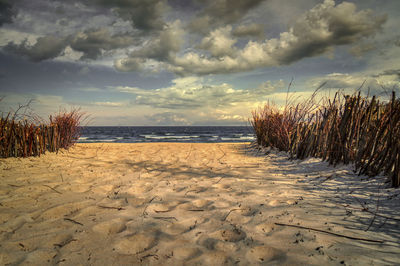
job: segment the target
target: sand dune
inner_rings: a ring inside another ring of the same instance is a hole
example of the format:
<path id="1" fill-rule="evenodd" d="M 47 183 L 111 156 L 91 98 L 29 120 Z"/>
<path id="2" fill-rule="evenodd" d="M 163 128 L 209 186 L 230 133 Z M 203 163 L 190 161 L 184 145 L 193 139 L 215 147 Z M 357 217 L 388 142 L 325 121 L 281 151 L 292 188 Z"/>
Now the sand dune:
<path id="1" fill-rule="evenodd" d="M 370 265 L 395 264 L 400 261 L 400 192 L 388 188 L 383 179 L 374 179 L 358 182 L 362 178 L 353 174 L 348 166 L 333 168 L 315 158 L 302 161 L 288 161 L 284 154 L 272 152 L 267 156 L 262 152 L 250 148 L 248 144 L 181 144 L 154 143 L 150 144 L 79 144 L 69 150 L 36 158 L 15 159 L 17 158 L 0 159 L 0 265 L 125 265 L 139 264 L 150 265 L 326 265 Z M 308 227 L 331 232 L 337 235 L 288 226 L 289 225 Z M 340 235 L 369 239 L 377 242 L 345 238 Z"/>

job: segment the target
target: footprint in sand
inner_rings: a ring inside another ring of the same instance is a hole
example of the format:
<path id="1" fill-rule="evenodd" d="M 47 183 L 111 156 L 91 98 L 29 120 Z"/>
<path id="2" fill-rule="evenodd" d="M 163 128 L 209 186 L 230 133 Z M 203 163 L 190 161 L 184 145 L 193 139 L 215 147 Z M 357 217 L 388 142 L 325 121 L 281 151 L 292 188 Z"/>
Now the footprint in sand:
<path id="1" fill-rule="evenodd" d="M 256 227 L 257 230 L 267 234 L 275 230 L 275 225 L 273 223 L 267 222 L 263 222 L 265 223 L 258 224 Z"/>
<path id="2" fill-rule="evenodd" d="M 180 246 L 172 249 L 173 255 L 174 258 L 178 260 L 187 260 L 192 259 L 196 257 L 201 254 L 201 252 L 199 248 L 191 246 Z"/>
<path id="3" fill-rule="evenodd" d="M 197 259 L 195 260 L 193 264 L 206 265 L 231 265 L 234 263 L 233 262 L 232 258 L 228 256 L 226 252 L 220 251 L 209 251 L 205 254 L 204 254 Z"/>
<path id="4" fill-rule="evenodd" d="M 4 224 L 0 226 L 0 231 L 5 232 L 13 232 L 17 230 L 22 227 L 25 223 L 29 222 L 33 222 L 33 219 L 30 217 L 25 215 L 25 216 L 18 217 L 9 221 Z"/>
<path id="5" fill-rule="evenodd" d="M 269 202 L 268 205 L 271 206 L 275 207 L 276 206 L 280 205 L 280 202 L 277 200 L 273 200 Z"/>
<path id="6" fill-rule="evenodd" d="M 163 231 L 168 234 L 173 235 L 178 235 L 192 230 L 201 224 L 204 223 L 205 219 L 203 218 L 196 217 L 192 217 L 172 224 L 167 225 Z"/>
<path id="7" fill-rule="evenodd" d="M 20 263 L 24 258 L 24 253 L 22 252 L 17 253 L 15 252 L 0 252 L 0 264 L 3 265 L 20 265 Z"/>
<path id="8" fill-rule="evenodd" d="M 19 265 L 43 265 L 44 263 L 45 262 L 49 264 L 50 264 L 54 257 L 56 257 L 57 253 L 56 251 L 49 249 L 51 250 L 45 249 L 38 249 L 28 254 L 24 261 Z"/>
<path id="9" fill-rule="evenodd" d="M 267 246 L 258 246 L 251 248 L 246 254 L 246 258 L 248 259 L 251 264 L 260 263 L 273 263 L 271 262 L 279 263 L 284 261 L 285 259 L 285 253 L 282 252 L 277 249 Z"/>
<path id="10" fill-rule="evenodd" d="M 255 215 L 258 211 L 258 210 L 250 206 L 242 206 L 240 211 L 241 215 L 246 216 L 251 216 Z"/>
<path id="11" fill-rule="evenodd" d="M 97 203 L 97 206 L 101 208 L 119 208 L 123 207 L 127 205 L 127 201 L 126 203 L 125 199 L 116 199 L 104 198 L 104 199 Z"/>
<path id="12" fill-rule="evenodd" d="M 213 203 L 212 201 L 202 199 L 198 199 L 191 202 L 187 202 L 183 203 L 178 206 L 178 209 L 181 209 L 190 211 L 201 210 L 206 209 L 209 205 Z"/>
<path id="13" fill-rule="evenodd" d="M 118 218 L 114 219 L 97 224 L 94 226 L 93 226 L 92 230 L 99 233 L 103 235 L 110 235 L 119 233 L 125 230 L 126 228 L 126 220 L 121 218 Z"/>
<path id="14" fill-rule="evenodd" d="M 212 202 L 212 201 L 207 200 L 203 199 L 199 199 L 192 201 L 193 206 L 197 208 L 204 208 L 213 203 Z"/>
<path id="15" fill-rule="evenodd" d="M 146 193 L 152 190 L 153 190 L 154 186 L 153 184 L 146 183 L 144 184 L 134 184 L 136 185 L 126 190 L 127 193 L 132 194 L 139 194 Z"/>
<path id="16" fill-rule="evenodd" d="M 91 191 L 95 193 L 96 194 L 104 194 L 108 193 L 113 190 L 114 186 L 112 185 L 98 185 L 100 186 L 95 186 L 91 188 Z"/>
<path id="17" fill-rule="evenodd" d="M 213 184 L 212 187 L 219 189 L 225 190 L 226 189 L 230 188 L 230 185 L 226 184 L 218 183 L 217 184 Z"/>
<path id="18" fill-rule="evenodd" d="M 164 212 L 168 212 L 174 209 L 176 205 L 177 204 L 173 203 L 166 202 L 164 203 L 154 203 L 150 204 L 146 210 L 146 211 L 151 212 L 160 213 Z"/>
<path id="19" fill-rule="evenodd" d="M 288 200 L 285 202 L 289 205 L 296 205 L 298 202 L 295 200 Z"/>
<path id="20" fill-rule="evenodd" d="M 212 237 L 221 240 L 231 242 L 237 242 L 242 240 L 246 237 L 246 233 L 238 228 L 234 228 L 230 229 L 227 229 L 219 230 L 209 235 Z"/>
<path id="21" fill-rule="evenodd" d="M 117 253 L 125 255 L 134 255 L 145 251 L 157 245 L 157 240 L 155 236 L 153 234 L 149 233 L 139 233 L 134 235 L 126 237 L 118 241 L 114 244 L 114 248 Z"/>

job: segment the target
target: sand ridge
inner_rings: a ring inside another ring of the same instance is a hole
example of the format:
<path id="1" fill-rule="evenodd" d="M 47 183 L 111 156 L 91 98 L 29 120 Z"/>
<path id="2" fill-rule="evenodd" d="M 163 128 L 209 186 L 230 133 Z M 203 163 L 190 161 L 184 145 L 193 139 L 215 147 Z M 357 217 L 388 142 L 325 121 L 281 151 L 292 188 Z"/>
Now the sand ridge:
<path id="1" fill-rule="evenodd" d="M 400 260 L 400 215 L 396 190 L 386 188 L 382 180 L 360 183 L 347 165 L 334 168 L 319 160 L 288 161 L 285 154 L 257 150 L 246 144 L 151 143 L 147 144 L 79 144 L 69 150 L 36 158 L 15 159 L 17 158 L 0 159 L 0 265 L 159 265 L 265 265 L 366 265 L 394 264 Z M 278 225 L 276 223 L 306 226 L 341 234 L 379 240 L 385 243 L 375 243 L 348 239 L 310 230 Z M 378 205 L 381 216 L 375 216 L 361 208 L 372 210 Z"/>

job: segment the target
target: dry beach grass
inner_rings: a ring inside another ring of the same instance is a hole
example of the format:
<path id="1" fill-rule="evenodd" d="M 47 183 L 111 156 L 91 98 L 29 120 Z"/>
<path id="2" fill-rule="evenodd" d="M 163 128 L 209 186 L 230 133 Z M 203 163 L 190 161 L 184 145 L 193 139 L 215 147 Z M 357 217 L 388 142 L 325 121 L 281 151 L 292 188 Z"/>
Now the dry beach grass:
<path id="1" fill-rule="evenodd" d="M 251 148 L 248 143 L 237 144 L 154 143 L 150 144 L 78 144 L 66 151 L 45 154 L 40 157 L 0 159 L 0 264 L 21 265 L 201 265 L 337 265 L 343 263 L 347 265 L 367 265 L 396 264 L 400 259 L 400 232 L 399 191 L 386 186 L 382 178 L 369 179 L 359 182 L 362 177 L 355 175 L 348 166 L 339 165 L 335 169 L 319 159 L 309 159 L 301 161 L 289 161 L 284 153 Z M 292 225 L 322 230 L 318 231 L 285 225 Z"/>

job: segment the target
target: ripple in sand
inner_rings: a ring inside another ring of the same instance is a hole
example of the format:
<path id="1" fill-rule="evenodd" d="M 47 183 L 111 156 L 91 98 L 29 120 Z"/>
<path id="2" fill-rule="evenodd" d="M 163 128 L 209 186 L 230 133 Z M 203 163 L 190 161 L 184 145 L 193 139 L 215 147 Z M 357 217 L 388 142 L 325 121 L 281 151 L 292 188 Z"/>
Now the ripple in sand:
<path id="1" fill-rule="evenodd" d="M 250 262 L 251 263 L 257 263 L 276 262 L 280 262 L 284 261 L 285 257 L 285 253 L 282 252 L 277 249 L 267 246 L 257 246 L 252 248 L 246 253 L 246 257 Z"/>
<path id="2" fill-rule="evenodd" d="M 63 204 L 50 208 L 42 213 L 39 217 L 45 220 L 57 219 L 75 212 L 87 206 L 89 202 L 72 202 L 74 203 L 69 203 Z"/>
<path id="3" fill-rule="evenodd" d="M 122 239 L 118 241 L 114 244 L 114 248 L 117 253 L 125 255 L 132 255 L 140 253 L 145 251 L 153 247 L 157 244 L 156 238 L 153 236 L 148 234 L 140 233 Z"/>
<path id="4" fill-rule="evenodd" d="M 116 234 L 126 229 L 126 220 L 121 218 L 117 218 L 112 220 L 111 220 L 100 223 L 93 226 L 92 230 L 101 234 L 106 235 Z"/>
<path id="5" fill-rule="evenodd" d="M 95 186 L 91 188 L 92 192 L 94 192 L 96 194 L 104 194 L 109 192 L 113 190 L 114 186 L 112 185 L 98 185 L 100 186 Z"/>

